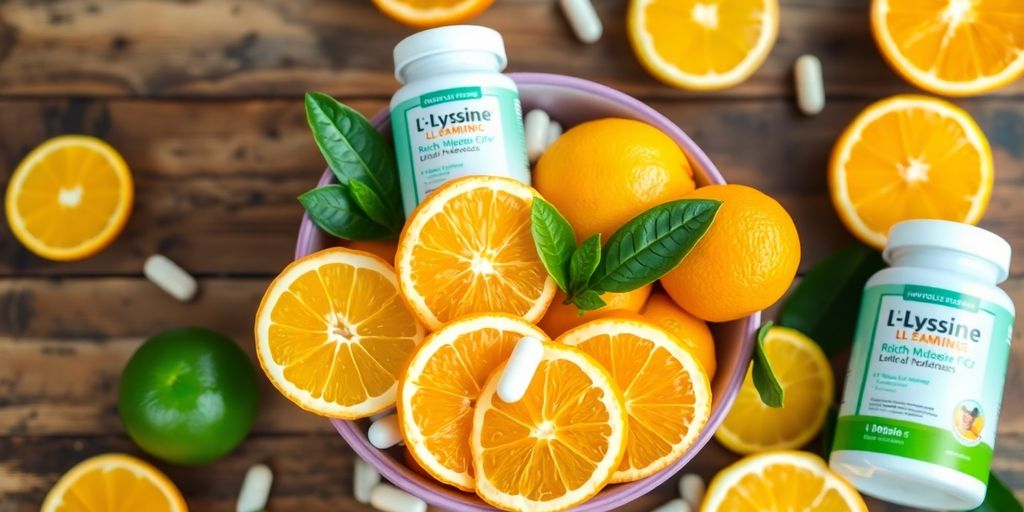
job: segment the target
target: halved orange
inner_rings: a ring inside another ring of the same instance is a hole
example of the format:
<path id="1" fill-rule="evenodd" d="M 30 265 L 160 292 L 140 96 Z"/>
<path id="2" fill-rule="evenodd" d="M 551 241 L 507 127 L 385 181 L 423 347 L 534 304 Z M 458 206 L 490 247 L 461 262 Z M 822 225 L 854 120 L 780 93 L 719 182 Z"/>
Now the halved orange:
<path id="1" fill-rule="evenodd" d="M 127 165 L 121 155 L 107 143 L 94 137 L 81 135 L 65 135 L 52 138 L 34 149 L 20 163 L 10 178 L 6 194 L 5 211 L 10 228 L 19 241 L 35 254 L 51 260 L 62 261 L 80 260 L 93 255 L 105 248 L 119 235 L 126 223 L 133 205 L 133 180 Z"/>
<path id="2" fill-rule="evenodd" d="M 471 443 L 477 495 L 501 510 L 543 512 L 565 510 L 587 500 L 596 494 L 608 483 L 623 457 L 628 436 L 628 423 L 623 395 L 609 372 L 594 359 L 578 349 L 556 343 L 547 343 L 540 364 L 522 399 L 510 405 L 497 397 L 497 385 L 504 367 L 500 366 L 488 379 L 480 395 L 474 415 Z"/>
<path id="3" fill-rule="evenodd" d="M 543 316 L 554 297 L 556 286 L 537 254 L 531 231 L 531 205 L 537 191 L 512 179 L 487 176 L 472 176 L 453 181 L 433 192 L 411 215 L 400 237 L 396 262 L 402 293 L 410 308 L 429 329 L 436 330 L 447 322 L 472 313 L 501 312 L 519 316 L 534 323 Z"/>
<path id="4" fill-rule="evenodd" d="M 40 512 L 79 512 L 108 511 L 187 512 L 188 508 L 180 492 L 169 478 L 150 464 L 131 456 L 120 454 L 105 454 L 92 457 L 81 462 L 64 474 L 47 494 Z"/>
<path id="5" fill-rule="evenodd" d="M 328 417 L 350 419 L 366 417 L 394 405 L 399 379 L 411 354 L 424 336 L 424 331 L 399 296 L 397 277 L 388 263 L 373 254 L 342 248 L 329 248 L 307 256 L 288 265 L 267 289 L 256 315 L 255 324 L 256 351 L 261 365 L 268 378 L 284 396 L 305 410 Z"/>
<path id="6" fill-rule="evenodd" d="M 670 465 L 684 455 L 704 428 L 710 414 L 712 400 L 708 377 L 697 357 L 683 342 L 668 332 L 648 322 L 616 318 L 607 318 L 593 321 L 570 330 L 556 340 L 583 350 L 609 370 L 616 383 L 623 391 L 629 418 L 629 432 L 625 457 L 611 480 L 615 483 L 634 481 L 651 475 Z"/>
<path id="7" fill-rule="evenodd" d="M 422 467 L 437 479 L 466 491 L 473 491 L 472 458 L 467 440 L 471 433 L 475 404 L 487 379 L 499 365 L 507 360 L 518 340 L 526 336 L 547 341 L 547 336 L 535 326 L 511 315 L 486 313 L 464 317 L 448 324 L 428 337 L 411 358 L 399 389 L 397 409 L 406 446 Z"/>
<path id="8" fill-rule="evenodd" d="M 396 21 L 410 26 L 422 28 L 456 24 L 466 21 L 485 11 L 495 0 L 373 0 L 374 4 L 383 12 Z"/>
<path id="9" fill-rule="evenodd" d="M 1017 0 L 873 0 L 871 8 L 871 25 L 875 40 L 886 60 L 904 78 L 917 86 L 934 93 L 951 96 L 966 96 L 984 93 L 1006 85 L 1024 74 L 1024 3 Z"/>

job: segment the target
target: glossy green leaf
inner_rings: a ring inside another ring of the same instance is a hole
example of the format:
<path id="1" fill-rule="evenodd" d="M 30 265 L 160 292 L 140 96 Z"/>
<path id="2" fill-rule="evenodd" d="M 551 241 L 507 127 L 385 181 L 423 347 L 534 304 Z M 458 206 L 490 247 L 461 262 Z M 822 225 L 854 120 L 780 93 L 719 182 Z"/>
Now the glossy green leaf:
<path id="1" fill-rule="evenodd" d="M 587 289 L 578 294 L 572 299 L 572 303 L 577 306 L 579 314 L 581 315 L 586 311 L 599 309 L 607 305 L 605 301 L 601 298 L 601 294 L 591 289 Z"/>
<path id="2" fill-rule="evenodd" d="M 570 260 L 569 283 L 569 294 L 570 296 L 580 291 L 585 290 L 590 279 L 600 263 L 601 251 L 600 234 L 595 234 L 585 240 L 574 252 Z"/>
<path id="3" fill-rule="evenodd" d="M 368 217 L 375 222 L 383 226 L 396 235 L 400 232 L 403 224 L 403 219 L 396 215 L 396 210 L 388 208 L 380 197 L 373 189 L 358 179 L 351 179 L 348 183 L 348 190 L 353 200 L 366 215 Z"/>
<path id="4" fill-rule="evenodd" d="M 352 198 L 346 186 L 338 184 L 334 184 L 316 188 L 304 193 L 298 198 L 313 222 L 326 232 L 336 237 L 348 240 L 371 240 L 387 238 L 393 235 L 388 229 L 370 219 L 358 206 Z"/>
<path id="5" fill-rule="evenodd" d="M 832 445 L 834 440 L 838 417 L 838 409 L 835 404 L 830 404 L 826 416 L 825 421 L 820 433 L 820 453 L 825 460 L 828 460 L 832 450 Z"/>
<path id="6" fill-rule="evenodd" d="M 982 504 L 978 507 L 967 512 L 1022 512 L 1024 509 L 1013 493 L 993 471 L 989 476 L 989 480 L 985 498 Z"/>
<path id="7" fill-rule="evenodd" d="M 778 381 L 765 352 L 764 343 L 765 338 L 773 325 L 772 322 L 767 322 L 758 330 L 752 365 L 752 379 L 762 402 L 769 407 L 778 408 L 782 407 L 784 402 L 784 390 Z"/>
<path id="8" fill-rule="evenodd" d="M 570 260 L 575 250 L 575 235 L 572 228 L 568 222 L 553 205 L 541 198 L 537 197 L 532 201 L 531 214 L 531 227 L 532 235 L 536 249 L 545 267 L 556 283 L 563 291 L 569 294 L 569 280 L 568 276 Z"/>

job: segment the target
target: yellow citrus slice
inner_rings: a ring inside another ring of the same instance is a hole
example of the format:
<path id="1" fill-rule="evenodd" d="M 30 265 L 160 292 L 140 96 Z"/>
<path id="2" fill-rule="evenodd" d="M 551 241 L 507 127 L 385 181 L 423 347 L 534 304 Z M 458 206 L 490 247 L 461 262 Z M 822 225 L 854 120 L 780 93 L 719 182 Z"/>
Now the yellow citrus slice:
<path id="1" fill-rule="evenodd" d="M 92 457 L 81 462 L 65 473 L 48 493 L 41 507 L 41 512 L 83 512 L 124 510 L 154 512 L 186 512 L 188 508 L 180 492 L 167 476 L 151 465 L 134 457 L 121 454 L 105 454 Z"/>
<path id="2" fill-rule="evenodd" d="M 624 459 L 612 479 L 613 483 L 634 481 L 651 475 L 670 465 L 685 454 L 705 426 L 711 410 L 711 391 L 707 375 L 694 353 L 672 334 L 647 322 L 614 318 L 594 320 L 567 332 L 556 341 L 582 349 L 609 370 L 616 383 L 623 391 L 629 418 L 629 433 Z"/>
<path id="3" fill-rule="evenodd" d="M 290 264 L 269 286 L 261 302 L 255 321 L 256 350 L 261 365 L 268 378 L 283 395 L 304 409 L 323 416 L 346 419 L 366 417 L 394 405 L 399 379 L 411 354 L 424 336 L 424 331 L 399 296 L 397 277 L 389 263 L 371 254 L 344 248 L 329 248 L 307 256 Z"/>
<path id="4" fill-rule="evenodd" d="M 35 254 L 51 260 L 64 261 L 79 260 L 93 255 L 105 248 L 117 237 L 126 223 L 133 204 L 133 180 L 127 165 L 121 155 L 107 143 L 94 137 L 79 135 L 66 135 L 52 138 L 34 149 L 20 163 L 11 177 L 6 194 L 5 210 L 10 228 L 19 241 Z"/>
<path id="5" fill-rule="evenodd" d="M 728 414 L 716 433 L 716 438 L 731 451 L 744 454 L 772 450 L 797 448 L 807 443 L 820 431 L 833 398 L 833 374 L 828 360 L 818 345 L 801 333 L 793 329 L 777 326 L 770 328 L 764 341 L 767 358 L 785 393 L 783 408 L 773 408 L 763 404 L 753 383 L 750 369 Z"/>
<path id="6" fill-rule="evenodd" d="M 380 10 L 393 19 L 399 22 L 410 26 L 424 28 L 461 23 L 478 15 L 484 11 L 492 4 L 494 0 L 373 0 L 373 2 Z"/>
<path id="7" fill-rule="evenodd" d="M 410 216 L 400 238 L 396 264 L 403 296 L 419 319 L 432 331 L 447 322 L 472 313 L 501 312 L 520 316 L 532 323 L 542 317 L 553 299 L 556 287 L 537 254 L 531 231 L 531 205 L 536 192 L 529 187 L 511 179 L 486 176 L 472 176 L 453 181 L 433 192 Z"/>
<path id="8" fill-rule="evenodd" d="M 952 96 L 976 95 L 999 88 L 1019 78 L 1024 72 L 1024 3 L 1017 0 L 873 0 L 871 8 L 871 25 L 875 40 L 882 54 L 894 69 L 907 80 L 917 86 L 934 93 Z"/>
<path id="9" fill-rule="evenodd" d="M 477 494 L 491 505 L 503 510 L 541 512 L 565 510 L 587 500 L 599 492 L 609 481 L 622 460 L 628 435 L 626 408 L 622 393 L 607 370 L 591 357 L 578 349 L 555 343 L 547 343 L 539 366 L 522 399 L 512 405 L 497 398 L 497 384 L 504 366 L 500 366 L 487 380 L 476 406 L 471 437 L 471 447 Z"/>
<path id="10" fill-rule="evenodd" d="M 727 467 L 716 475 L 707 488 L 701 512 L 867 512 L 867 506 L 857 491 L 844 479 L 830 470 L 824 460 L 811 453 L 792 451 L 776 451 L 746 457 Z"/>
<path id="11" fill-rule="evenodd" d="M 520 338 L 528 336 L 543 340 L 549 339 L 539 328 L 511 315 L 488 313 L 468 316 L 447 324 L 440 330 L 428 336 L 411 358 L 400 387 L 397 408 L 404 440 L 412 455 L 422 467 L 437 479 L 466 491 L 473 491 L 472 458 L 467 440 L 471 434 L 474 406 L 486 381 L 498 365 L 506 361 Z"/>
<path id="12" fill-rule="evenodd" d="M 829 172 L 829 185 L 833 202 L 845 226 L 863 242 L 880 249 L 885 245 L 889 229 L 898 222 L 911 219 L 938 219 L 976 224 L 985 212 L 993 186 L 993 156 L 985 135 L 968 113 L 946 101 L 918 95 L 899 95 L 878 102 L 865 109 L 844 132 L 833 149 Z"/>
<path id="13" fill-rule="evenodd" d="M 659 80 L 676 87 L 697 90 L 719 90 L 739 84 L 753 74 L 766 59 L 776 40 L 779 23 L 778 0 L 631 0 L 628 14 L 628 33 L 635 53 L 644 67 Z"/>

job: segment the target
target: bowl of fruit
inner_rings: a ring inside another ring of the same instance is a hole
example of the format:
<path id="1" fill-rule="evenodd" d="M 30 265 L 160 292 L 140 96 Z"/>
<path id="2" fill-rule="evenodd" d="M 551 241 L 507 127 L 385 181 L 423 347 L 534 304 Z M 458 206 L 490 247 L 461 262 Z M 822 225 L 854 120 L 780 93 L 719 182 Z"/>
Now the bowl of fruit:
<path id="1" fill-rule="evenodd" d="M 269 286 L 256 320 L 257 354 L 268 377 L 283 394 L 304 409 L 327 417 L 356 453 L 388 482 L 429 504 L 448 510 L 612 510 L 646 493 L 681 470 L 711 438 L 736 397 L 748 371 L 761 311 L 787 290 L 799 262 L 799 242 L 792 222 L 778 203 L 752 188 L 728 184 L 702 150 L 675 124 L 642 102 L 606 86 L 565 75 L 514 73 L 525 112 L 544 111 L 551 120 L 544 152 L 532 169 L 532 188 L 507 178 L 475 176 L 458 179 L 431 193 L 407 219 L 393 218 L 357 176 L 337 172 L 346 162 L 331 160 L 317 187 L 300 199 L 306 209 L 296 245 L 296 260 Z M 324 96 L 307 98 L 307 113 L 330 112 L 380 134 L 379 141 L 349 143 L 343 151 L 389 144 L 391 130 L 386 111 L 367 121 Z M 398 187 L 386 176 L 378 191 Z"/>

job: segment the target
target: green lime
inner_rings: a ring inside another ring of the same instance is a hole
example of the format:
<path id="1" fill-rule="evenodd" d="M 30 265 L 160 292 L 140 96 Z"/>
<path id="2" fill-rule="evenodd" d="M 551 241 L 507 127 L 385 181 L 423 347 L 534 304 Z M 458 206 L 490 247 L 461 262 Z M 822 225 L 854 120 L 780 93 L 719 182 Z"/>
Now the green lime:
<path id="1" fill-rule="evenodd" d="M 141 345 L 128 362 L 121 376 L 119 392 L 119 412 L 128 434 L 143 450 L 156 457 L 171 463 L 193 465 L 207 463 L 229 452 L 245 438 L 253 423 L 258 407 L 257 378 L 248 357 L 231 339 L 207 329 L 187 327 L 165 331 L 151 338 Z"/>

